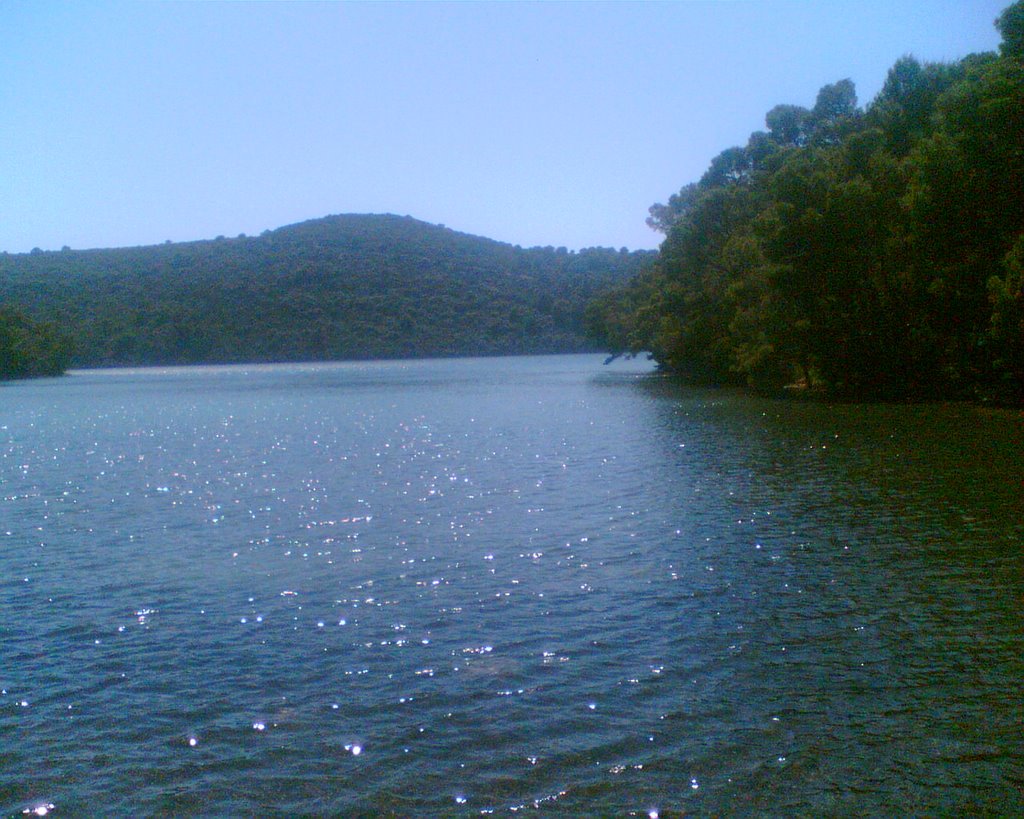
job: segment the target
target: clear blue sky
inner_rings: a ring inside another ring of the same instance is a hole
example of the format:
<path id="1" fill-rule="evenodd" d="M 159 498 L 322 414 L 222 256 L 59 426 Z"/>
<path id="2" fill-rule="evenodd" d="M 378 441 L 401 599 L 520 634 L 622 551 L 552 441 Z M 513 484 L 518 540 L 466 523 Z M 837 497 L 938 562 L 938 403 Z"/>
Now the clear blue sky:
<path id="1" fill-rule="evenodd" d="M 763 127 L 764 113 L 779 102 L 811 105 L 820 86 L 849 76 L 864 104 L 877 93 L 892 62 L 907 52 L 929 62 L 997 48 L 999 37 L 991 22 L 1010 0 L 891 0 L 629 3 L 129 3 L 0 1 L 0 250 L 112 247 L 247 234 L 333 213 L 394 212 L 520 245 L 657 247 L 660 237 L 645 226 L 647 208 L 700 176 L 713 156 Z"/>

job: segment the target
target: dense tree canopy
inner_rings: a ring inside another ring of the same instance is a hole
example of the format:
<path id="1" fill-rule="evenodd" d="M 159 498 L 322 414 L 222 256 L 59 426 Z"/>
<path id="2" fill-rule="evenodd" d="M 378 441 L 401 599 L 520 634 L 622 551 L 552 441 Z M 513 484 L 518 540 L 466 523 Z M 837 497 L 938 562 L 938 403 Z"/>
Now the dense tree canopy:
<path id="1" fill-rule="evenodd" d="M 864 110 L 858 107 L 853 84 L 847 79 L 822 88 L 812 109 L 780 104 L 766 114 L 766 132 L 753 133 L 746 146 L 729 148 L 714 159 L 701 180 L 651 208 L 649 223 L 666 234 L 656 265 L 626 288 L 597 300 L 588 310 L 589 331 L 614 353 L 649 351 L 664 367 L 705 381 L 775 387 L 796 381 L 859 397 L 971 396 L 1021 402 L 1024 394 L 1024 2 L 1016 2 L 996 21 L 1004 40 L 998 54 L 973 55 L 953 64 L 923 64 L 908 55 L 895 63 L 879 95 Z"/>
<path id="2" fill-rule="evenodd" d="M 59 375 L 63 373 L 68 364 L 70 345 L 54 325 L 45 323 L 34 323 L 18 311 L 0 307 L 0 380 Z"/>
<path id="3" fill-rule="evenodd" d="M 610 287 L 622 285 L 651 261 L 655 253 L 595 248 L 572 252 L 553 247 L 524 249 L 460 233 L 403 216 L 346 215 L 314 220 L 249 237 L 111 250 L 41 252 L 0 256 L 0 304 L 14 305 L 33 319 L 57 321 L 72 341 L 72 363 L 77 366 L 277 361 L 557 352 L 597 349 L 582 333 L 585 303 Z"/>

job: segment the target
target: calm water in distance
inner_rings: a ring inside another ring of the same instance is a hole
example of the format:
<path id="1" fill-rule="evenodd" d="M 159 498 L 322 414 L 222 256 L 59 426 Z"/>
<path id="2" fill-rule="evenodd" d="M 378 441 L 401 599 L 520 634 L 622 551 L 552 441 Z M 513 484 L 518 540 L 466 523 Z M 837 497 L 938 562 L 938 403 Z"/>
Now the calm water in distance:
<path id="1" fill-rule="evenodd" d="M 102 371 L 0 386 L 0 814 L 7 815 L 621 815 L 936 815 L 1018 812 L 1024 788 L 1024 425 L 1020 415 L 959 405 L 875 406 L 787 402 L 673 385 L 636 361 L 602 367 L 599 355 L 502 359 Z"/>

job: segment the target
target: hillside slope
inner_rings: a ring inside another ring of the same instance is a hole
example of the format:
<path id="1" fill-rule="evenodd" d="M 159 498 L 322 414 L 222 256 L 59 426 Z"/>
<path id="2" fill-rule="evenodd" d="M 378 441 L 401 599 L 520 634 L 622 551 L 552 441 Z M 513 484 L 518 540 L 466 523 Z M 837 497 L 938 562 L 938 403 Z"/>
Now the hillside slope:
<path id="1" fill-rule="evenodd" d="M 388 215 L 337 215 L 280 228 L 262 235 L 132 248 L 0 255 L 0 304 L 16 308 L 35 320 L 57 322 L 71 341 L 73 366 L 93 366 L 352 359 L 583 351 L 594 348 L 582 335 L 582 315 L 587 301 L 612 286 L 623 284 L 652 260 L 653 252 L 629 252 L 600 248 L 572 252 L 551 248 L 524 249 L 404 217 Z"/>

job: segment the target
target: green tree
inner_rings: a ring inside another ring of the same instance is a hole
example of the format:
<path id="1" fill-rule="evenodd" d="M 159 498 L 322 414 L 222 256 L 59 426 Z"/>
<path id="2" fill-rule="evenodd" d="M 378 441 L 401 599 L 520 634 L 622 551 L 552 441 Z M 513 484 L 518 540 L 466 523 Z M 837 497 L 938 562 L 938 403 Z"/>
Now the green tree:
<path id="1" fill-rule="evenodd" d="M 989 330 L 989 338 L 994 348 L 994 360 L 996 397 L 1003 400 L 1024 403 L 1024 234 L 1022 234 L 1008 253 L 1003 264 L 1003 275 L 992 277 L 987 284 L 992 308 Z"/>
<path id="2" fill-rule="evenodd" d="M 0 307 L 0 379 L 11 379 L 60 375 L 67 369 L 69 357 L 69 346 L 52 323 L 39 324 L 31 322 L 21 313 L 8 307 Z"/>

